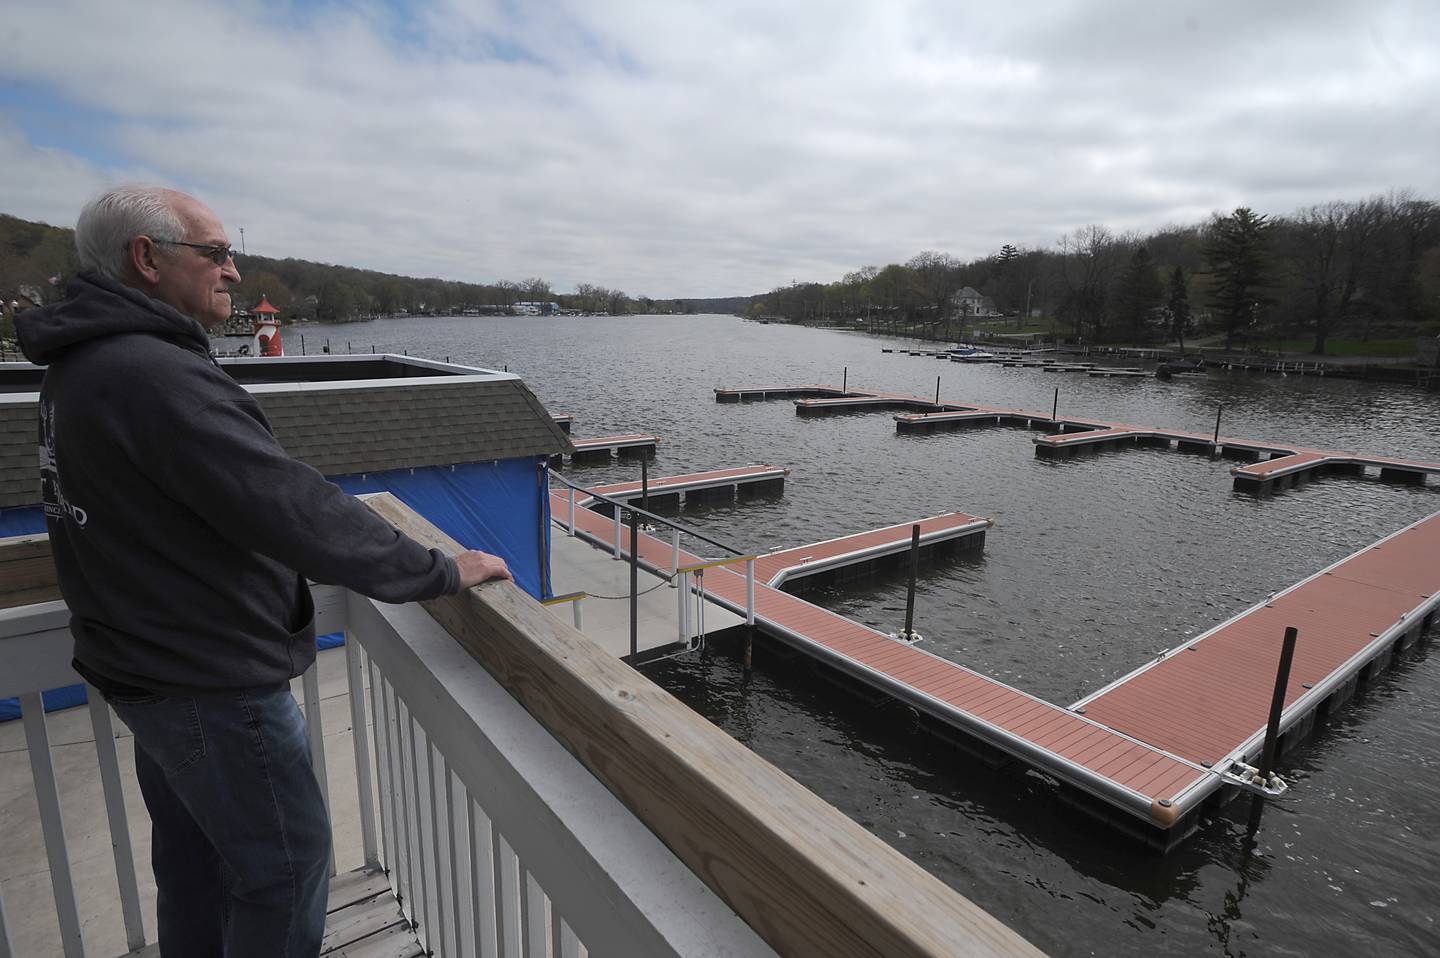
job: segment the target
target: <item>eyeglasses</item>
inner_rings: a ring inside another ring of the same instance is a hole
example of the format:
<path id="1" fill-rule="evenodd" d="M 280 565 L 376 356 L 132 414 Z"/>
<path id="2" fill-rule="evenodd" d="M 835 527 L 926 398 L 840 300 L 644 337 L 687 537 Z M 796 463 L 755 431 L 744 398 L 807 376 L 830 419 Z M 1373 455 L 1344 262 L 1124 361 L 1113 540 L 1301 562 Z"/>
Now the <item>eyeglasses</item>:
<path id="1" fill-rule="evenodd" d="M 197 249 L 217 266 L 223 266 L 233 257 L 237 256 L 231 247 L 227 246 L 206 244 L 199 244 L 181 241 L 155 240 L 154 242 L 164 245 L 181 246 Z"/>

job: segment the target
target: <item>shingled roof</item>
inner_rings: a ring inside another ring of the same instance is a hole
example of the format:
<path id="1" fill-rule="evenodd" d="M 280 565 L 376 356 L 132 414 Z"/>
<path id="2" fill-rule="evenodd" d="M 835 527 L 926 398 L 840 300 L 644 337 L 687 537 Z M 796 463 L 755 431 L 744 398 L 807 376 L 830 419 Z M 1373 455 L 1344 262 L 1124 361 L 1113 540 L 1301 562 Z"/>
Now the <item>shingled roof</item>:
<path id="1" fill-rule="evenodd" d="M 223 367 L 259 399 L 278 438 L 290 454 L 329 476 L 517 458 L 547 457 L 571 451 L 571 442 L 523 381 L 511 374 L 395 356 L 336 356 L 222 361 Z M 8 363 L 0 378 L 9 375 L 11 392 L 0 398 L 0 508 L 39 503 L 36 392 L 13 391 L 38 378 L 38 368 Z"/>

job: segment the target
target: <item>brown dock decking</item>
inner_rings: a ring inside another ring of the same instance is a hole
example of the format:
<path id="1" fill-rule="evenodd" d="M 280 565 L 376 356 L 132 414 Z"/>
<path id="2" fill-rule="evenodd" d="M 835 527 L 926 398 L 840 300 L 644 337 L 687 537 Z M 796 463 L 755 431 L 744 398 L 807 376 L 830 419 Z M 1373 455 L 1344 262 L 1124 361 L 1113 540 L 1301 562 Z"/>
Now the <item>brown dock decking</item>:
<path id="1" fill-rule="evenodd" d="M 1348 698 L 1362 670 L 1384 664 L 1393 648 L 1411 645 L 1434 618 L 1440 602 L 1440 513 L 1436 513 L 1329 567 L 1175 649 L 1075 704 L 1090 718 L 1198 764 L 1224 770 L 1233 761 L 1252 761 L 1262 746 L 1284 630 L 1291 625 L 1299 631 L 1285 702 L 1282 730 L 1310 721 L 1320 708 L 1328 712 Z M 1213 776 L 1195 780 L 1176 800 L 1186 807 L 1221 785 Z"/>
<path id="2" fill-rule="evenodd" d="M 814 576 L 862 563 L 907 554 L 911 547 L 912 525 L 920 525 L 920 547 L 923 552 L 947 545 L 957 546 L 963 541 L 967 548 L 982 548 L 986 530 L 992 525 L 991 520 L 955 512 L 825 541 L 792 549 L 782 550 L 758 557 L 756 561 L 756 580 L 776 589 L 795 579 Z"/>

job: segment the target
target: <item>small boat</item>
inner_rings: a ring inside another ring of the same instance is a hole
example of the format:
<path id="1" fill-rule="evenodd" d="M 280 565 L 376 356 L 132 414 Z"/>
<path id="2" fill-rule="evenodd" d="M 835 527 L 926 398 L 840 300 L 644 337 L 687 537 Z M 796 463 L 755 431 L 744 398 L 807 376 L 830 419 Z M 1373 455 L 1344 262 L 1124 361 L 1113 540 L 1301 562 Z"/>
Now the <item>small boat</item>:
<path id="1" fill-rule="evenodd" d="M 1185 374 L 1204 373 L 1206 366 L 1204 360 L 1196 358 L 1182 357 L 1171 359 L 1157 365 L 1156 372 L 1157 378 L 1166 379 L 1178 374 Z"/>
<path id="2" fill-rule="evenodd" d="M 953 360 L 987 360 L 996 358 L 994 354 L 973 345 L 962 343 L 943 352 Z"/>

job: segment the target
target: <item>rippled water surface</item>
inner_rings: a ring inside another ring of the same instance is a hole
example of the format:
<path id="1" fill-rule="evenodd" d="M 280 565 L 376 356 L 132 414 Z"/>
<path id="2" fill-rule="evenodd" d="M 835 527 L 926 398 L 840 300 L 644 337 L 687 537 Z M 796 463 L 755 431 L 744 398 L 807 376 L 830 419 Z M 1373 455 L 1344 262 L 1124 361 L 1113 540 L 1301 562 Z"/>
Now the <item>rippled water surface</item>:
<path id="1" fill-rule="evenodd" d="M 552 411 L 574 414 L 576 437 L 642 431 L 662 437 L 652 476 L 766 461 L 794 469 L 783 495 L 686 513 L 691 525 L 753 551 L 793 546 L 954 509 L 995 519 L 983 553 L 924 569 L 917 590 L 917 626 L 930 650 L 1061 704 L 1069 703 L 1191 636 L 1400 527 L 1440 510 L 1440 490 L 1333 477 L 1267 499 L 1234 494 L 1225 461 L 1156 450 L 1113 451 L 1061 461 L 1037 460 L 1028 432 L 1004 427 L 898 436 L 889 412 L 801 420 L 788 402 L 715 404 L 713 387 L 840 382 L 846 368 L 851 386 L 933 396 L 938 375 L 944 399 L 1049 411 L 1058 385 L 1061 413 L 1210 432 L 1223 404 L 1222 434 L 1440 461 L 1440 394 L 1343 380 L 1213 373 L 1205 382 L 1101 379 L 881 353 L 892 342 L 853 333 L 745 323 L 730 317 L 394 320 L 304 329 L 311 350 L 327 337 L 334 351 L 394 351 L 519 372 Z M 1168 857 L 1145 850 L 1066 807 L 1038 774 L 990 768 L 915 729 L 900 708 L 864 705 L 795 671 L 767 667 L 763 651 L 748 682 L 727 656 L 687 656 L 647 670 L 653 679 L 942 879 L 1056 955 L 1440 955 L 1440 669 L 1426 649 L 1409 655 L 1282 764 L 1293 790 L 1266 810 L 1251 841 L 1248 800 L 1239 800 Z M 811 599 L 888 632 L 903 624 L 905 582 L 892 577 L 815 592 Z M 621 462 L 577 471 L 595 481 L 636 478 L 639 465 Z"/>

